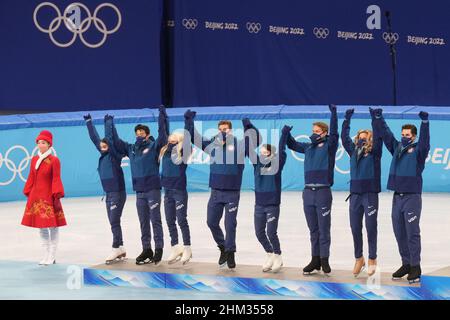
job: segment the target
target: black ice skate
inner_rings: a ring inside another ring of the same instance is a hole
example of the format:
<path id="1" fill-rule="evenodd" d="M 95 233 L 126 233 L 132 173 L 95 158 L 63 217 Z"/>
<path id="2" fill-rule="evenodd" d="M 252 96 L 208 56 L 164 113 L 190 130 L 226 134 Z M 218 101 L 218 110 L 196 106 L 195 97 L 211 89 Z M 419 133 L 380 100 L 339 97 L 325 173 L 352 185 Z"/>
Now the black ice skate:
<path id="1" fill-rule="evenodd" d="M 397 271 L 392 274 L 392 280 L 398 280 L 402 279 L 405 275 L 409 274 L 411 268 L 409 264 L 407 265 L 402 265 Z"/>
<path id="2" fill-rule="evenodd" d="M 307 266 L 303 268 L 303 274 L 305 275 L 309 275 L 313 274 L 314 271 L 320 271 L 321 269 L 321 264 L 320 257 L 318 256 L 313 256 L 311 261 Z"/>
<path id="3" fill-rule="evenodd" d="M 220 249 L 220 253 L 219 262 L 218 260 L 219 267 L 225 267 L 225 266 L 227 263 L 227 253 L 224 246 L 219 245 L 218 248 Z"/>
<path id="4" fill-rule="evenodd" d="M 329 276 L 331 272 L 331 268 L 329 264 L 329 259 L 327 258 L 322 258 L 320 259 L 323 273 L 327 276 Z"/>
<path id="5" fill-rule="evenodd" d="M 163 253 L 163 249 L 162 248 L 158 248 L 156 249 L 155 250 L 155 254 L 153 258 L 153 261 L 155 265 L 157 265 L 161 262 Z"/>
<path id="6" fill-rule="evenodd" d="M 229 269 L 234 269 L 236 267 L 235 258 L 235 252 L 229 251 L 231 252 L 227 252 L 227 265 Z"/>
<path id="7" fill-rule="evenodd" d="M 152 249 L 148 248 L 150 249 L 144 249 L 140 255 L 136 258 L 136 264 L 140 265 L 145 264 L 147 264 L 153 261 L 153 253 Z"/>
<path id="8" fill-rule="evenodd" d="M 421 269 L 420 265 L 416 266 L 412 266 L 410 267 L 410 271 L 407 278 L 410 284 L 417 283 L 421 282 L 420 281 L 421 275 Z"/>

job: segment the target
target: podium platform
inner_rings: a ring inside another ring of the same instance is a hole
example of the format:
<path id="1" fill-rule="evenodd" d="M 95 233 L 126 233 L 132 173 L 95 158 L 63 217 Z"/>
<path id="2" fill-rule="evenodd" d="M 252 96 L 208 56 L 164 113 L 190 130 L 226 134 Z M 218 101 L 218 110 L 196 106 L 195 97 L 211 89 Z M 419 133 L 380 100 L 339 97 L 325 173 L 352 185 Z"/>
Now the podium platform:
<path id="1" fill-rule="evenodd" d="M 271 295 L 314 299 L 378 300 L 382 299 L 395 300 L 411 300 L 450 299 L 450 267 L 439 270 L 423 276 L 420 284 L 410 284 L 405 280 L 392 281 L 390 273 L 383 273 L 377 272 L 375 276 L 369 277 L 364 272 L 356 279 L 350 271 L 334 270 L 330 277 L 319 273 L 307 276 L 302 274 L 300 268 L 285 267 L 278 273 L 263 273 L 260 266 L 250 265 L 238 265 L 236 270 L 220 269 L 218 265 L 213 263 L 207 263 L 191 262 L 185 266 L 178 264 L 169 265 L 164 260 L 158 267 L 152 264 L 142 265 L 136 265 L 133 258 L 110 265 L 98 265 L 84 269 L 84 284 L 98 286 L 152 288 L 162 288 L 182 290 L 190 290 L 204 292 Z"/>

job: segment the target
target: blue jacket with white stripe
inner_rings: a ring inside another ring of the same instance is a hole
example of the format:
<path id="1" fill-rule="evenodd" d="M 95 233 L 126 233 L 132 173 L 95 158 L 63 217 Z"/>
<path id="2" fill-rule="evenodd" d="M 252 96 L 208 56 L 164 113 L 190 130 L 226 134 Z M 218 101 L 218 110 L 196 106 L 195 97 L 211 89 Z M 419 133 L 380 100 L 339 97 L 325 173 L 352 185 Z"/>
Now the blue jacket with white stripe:
<path id="1" fill-rule="evenodd" d="M 132 176 L 133 190 L 137 192 L 147 192 L 151 190 L 160 189 L 161 185 L 159 173 L 159 163 L 158 159 L 160 150 L 163 145 L 164 141 L 167 141 L 167 133 L 165 128 L 166 124 L 166 118 L 164 113 L 160 111 L 158 119 L 158 137 L 156 140 L 152 137 L 139 143 L 130 144 L 120 139 L 117 133 L 116 129 L 112 120 L 108 121 L 107 125 L 111 127 L 112 139 L 117 150 L 129 157 L 130 161 L 131 171 Z"/>
<path id="2" fill-rule="evenodd" d="M 357 147 L 350 137 L 350 120 L 345 119 L 342 126 L 341 138 L 344 148 L 350 157 L 350 174 L 351 178 L 350 183 L 350 192 L 359 194 L 364 193 L 379 193 L 381 190 L 381 160 L 383 143 L 379 128 L 374 123 L 374 119 L 372 122 L 373 133 L 372 138 L 372 150 L 368 153 L 364 152 L 364 149 Z"/>
<path id="3" fill-rule="evenodd" d="M 125 190 L 125 184 L 123 171 L 121 165 L 121 161 L 124 155 L 118 152 L 115 148 L 112 140 L 106 138 L 109 148 L 107 152 L 102 152 L 100 146 L 101 140 L 97 131 L 91 120 L 93 119 L 88 119 L 86 122 L 90 138 L 101 155 L 98 162 L 98 171 L 103 189 L 106 192 L 119 192 Z M 105 122 L 105 135 L 107 135 L 107 127 Z"/>
<path id="4" fill-rule="evenodd" d="M 317 144 L 298 142 L 289 134 L 287 142 L 288 148 L 297 152 L 305 154 L 304 167 L 304 171 L 305 185 L 321 185 L 332 186 L 334 182 L 334 174 L 335 158 L 339 141 L 337 113 L 335 109 L 331 113 L 330 126 L 329 130 L 330 134 L 324 138 L 321 142 Z"/>

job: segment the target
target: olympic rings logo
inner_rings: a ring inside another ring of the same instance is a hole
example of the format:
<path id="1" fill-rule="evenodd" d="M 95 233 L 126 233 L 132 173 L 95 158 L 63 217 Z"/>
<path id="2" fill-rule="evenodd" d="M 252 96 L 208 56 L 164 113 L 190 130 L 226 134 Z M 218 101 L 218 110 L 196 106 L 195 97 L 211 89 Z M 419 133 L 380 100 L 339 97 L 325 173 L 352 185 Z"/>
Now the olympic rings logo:
<path id="1" fill-rule="evenodd" d="M 349 159 L 349 157 L 347 153 L 346 153 L 342 143 L 340 143 L 335 158 L 335 167 L 336 171 L 342 174 L 348 174 L 350 173 L 350 169 L 346 170 L 339 168 L 336 162 L 342 159 L 346 154 Z M 301 162 L 305 161 L 304 157 L 301 157 L 299 153 L 298 153 L 293 150 L 291 150 L 291 155 L 292 153 L 293 158 Z M 309 136 L 305 135 L 300 135 L 293 138 L 297 141 L 301 139 L 304 139 L 310 141 Z"/>
<path id="2" fill-rule="evenodd" d="M 192 29 L 190 30 L 196 29 L 196 28 L 198 25 L 198 20 L 196 19 L 186 19 L 186 18 L 182 20 L 182 22 L 183 26 L 187 29 Z"/>
<path id="3" fill-rule="evenodd" d="M 327 28 L 315 27 L 313 30 L 313 34 L 319 39 L 326 39 L 330 33 L 329 29 Z"/>
<path id="4" fill-rule="evenodd" d="M 399 34 L 397 33 L 393 33 L 383 32 L 382 37 L 387 44 L 394 44 L 398 41 L 399 37 Z"/>
<path id="5" fill-rule="evenodd" d="M 255 34 L 259 33 L 261 29 L 261 25 L 260 23 L 248 22 L 246 23 L 246 27 L 249 33 L 253 33 Z"/>
<path id="6" fill-rule="evenodd" d="M 8 149 L 4 155 L 4 156 L 0 152 L 0 173 L 4 167 L 6 169 L 12 174 L 9 180 L 4 181 L 0 181 L 0 186 L 5 186 L 9 185 L 14 182 L 18 175 L 23 182 L 26 182 L 26 178 L 25 178 L 23 173 L 27 170 L 33 156 L 37 154 L 38 148 L 34 148 L 30 155 L 29 151 L 24 147 L 19 145 L 15 145 Z M 11 158 L 11 154 L 16 150 L 23 152 L 24 156 L 17 164 Z M 56 152 L 52 147 L 52 152 L 56 157 Z"/>
<path id="7" fill-rule="evenodd" d="M 78 35 L 84 45 L 90 48 L 97 48 L 103 45 L 109 35 L 115 33 L 120 28 L 122 21 L 121 13 L 117 7 L 110 3 L 104 3 L 97 6 L 92 16 L 87 6 L 79 2 L 75 2 L 68 5 L 65 9 L 62 14 L 59 8 L 54 4 L 50 2 L 43 2 L 36 7 L 33 14 L 33 20 L 38 30 L 49 35 L 50 40 L 57 46 L 64 48 L 71 46 L 75 42 Z M 99 11 L 105 7 L 109 7 L 115 11 L 118 20 L 116 26 L 109 31 L 106 25 L 98 16 Z M 42 27 L 39 23 L 37 17 L 39 10 L 44 7 L 48 7 L 53 8 L 56 13 L 56 17 L 52 20 L 47 28 Z M 68 43 L 62 43 L 56 40 L 53 34 L 61 26 L 61 22 L 64 22 L 65 27 L 74 34 Z M 99 42 L 94 44 L 87 42 L 83 35 L 91 26 L 92 22 L 99 32 L 103 34 L 102 38 Z M 88 17 L 80 21 L 81 12 L 80 8 L 84 10 Z M 68 17 L 67 14 L 74 12 L 72 16 Z"/>

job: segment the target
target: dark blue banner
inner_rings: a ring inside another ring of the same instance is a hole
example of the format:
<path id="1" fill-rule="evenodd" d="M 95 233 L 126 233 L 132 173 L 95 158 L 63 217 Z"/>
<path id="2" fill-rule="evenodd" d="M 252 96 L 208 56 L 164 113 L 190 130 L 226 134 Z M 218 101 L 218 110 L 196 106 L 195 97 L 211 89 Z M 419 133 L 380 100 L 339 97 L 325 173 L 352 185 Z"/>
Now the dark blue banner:
<path id="1" fill-rule="evenodd" d="M 48 2 L 36 0 L 0 0 L 0 109 L 13 110 L 79 110 L 113 108 L 141 108 L 146 106 L 159 105 L 161 101 L 160 40 L 162 9 L 162 0 L 93 0 L 78 2 L 63 0 L 52 0 Z"/>
<path id="2" fill-rule="evenodd" d="M 327 104 L 331 102 L 339 104 L 393 104 L 393 93 L 390 49 L 388 43 L 393 42 L 397 55 L 398 104 L 433 105 L 450 105 L 450 2 L 442 0 L 427 1 L 333 0 L 230 0 L 222 1 L 200 0 L 173 0 L 171 28 L 174 34 L 174 67 L 173 72 L 174 104 L 178 106 L 203 105 L 305 104 Z M 390 11 L 392 33 L 388 29 L 385 11 Z"/>

